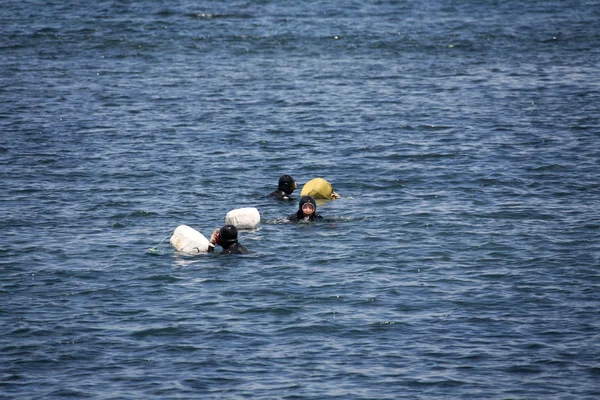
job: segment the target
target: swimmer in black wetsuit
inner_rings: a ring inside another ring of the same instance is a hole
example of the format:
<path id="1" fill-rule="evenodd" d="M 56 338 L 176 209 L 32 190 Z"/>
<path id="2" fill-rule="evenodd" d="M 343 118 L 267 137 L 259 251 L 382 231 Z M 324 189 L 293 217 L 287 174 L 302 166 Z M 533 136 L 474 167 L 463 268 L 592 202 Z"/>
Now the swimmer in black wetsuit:
<path id="1" fill-rule="evenodd" d="M 233 225 L 225 225 L 219 229 L 215 229 L 210 237 L 208 251 L 210 253 L 214 252 L 215 244 L 219 244 L 224 250 L 219 254 L 248 254 L 248 249 L 237 241 L 238 233 L 237 228 Z"/>
<path id="2" fill-rule="evenodd" d="M 317 214 L 316 213 L 317 206 L 315 198 L 311 196 L 301 196 L 299 203 L 299 208 L 297 212 L 289 216 L 288 219 L 290 222 L 309 221 L 313 221 L 318 219 L 322 219 L 322 216 Z"/>
<path id="3" fill-rule="evenodd" d="M 295 180 L 289 175 L 283 175 L 279 178 L 278 189 L 269 194 L 269 197 L 273 197 L 282 200 L 288 201 L 294 199 L 290 196 L 297 187 Z"/>

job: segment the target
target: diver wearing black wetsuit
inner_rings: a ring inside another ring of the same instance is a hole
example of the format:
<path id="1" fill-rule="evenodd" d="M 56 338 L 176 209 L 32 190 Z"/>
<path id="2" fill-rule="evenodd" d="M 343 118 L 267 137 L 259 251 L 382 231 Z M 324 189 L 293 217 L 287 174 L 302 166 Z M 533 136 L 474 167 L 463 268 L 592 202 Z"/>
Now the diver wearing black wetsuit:
<path id="1" fill-rule="evenodd" d="M 279 178 L 278 189 L 269 194 L 269 197 L 274 197 L 281 200 L 289 201 L 294 199 L 290 196 L 297 187 L 295 180 L 289 175 L 283 175 Z"/>
<path id="2" fill-rule="evenodd" d="M 301 221 L 312 221 L 324 218 L 322 216 L 316 213 L 317 207 L 316 201 L 314 197 L 310 196 L 301 196 L 299 203 L 299 208 L 297 212 L 289 216 L 288 220 L 295 223 Z"/>
<path id="3" fill-rule="evenodd" d="M 237 228 L 233 225 L 225 225 L 219 230 L 215 230 L 210 238 L 208 252 L 210 253 L 214 252 L 215 244 L 219 244 L 224 250 L 219 254 L 248 254 L 248 250 L 245 246 L 238 242 L 238 233 Z"/>

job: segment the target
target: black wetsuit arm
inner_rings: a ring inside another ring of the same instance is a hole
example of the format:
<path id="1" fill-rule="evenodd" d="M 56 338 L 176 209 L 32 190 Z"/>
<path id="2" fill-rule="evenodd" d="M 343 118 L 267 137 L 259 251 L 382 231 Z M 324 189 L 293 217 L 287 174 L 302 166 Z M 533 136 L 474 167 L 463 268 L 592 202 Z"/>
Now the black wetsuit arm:
<path id="1" fill-rule="evenodd" d="M 297 223 L 299 219 L 297 213 L 293 213 L 295 214 L 291 214 L 288 218 L 289 221 L 295 223 L 296 221 Z"/>

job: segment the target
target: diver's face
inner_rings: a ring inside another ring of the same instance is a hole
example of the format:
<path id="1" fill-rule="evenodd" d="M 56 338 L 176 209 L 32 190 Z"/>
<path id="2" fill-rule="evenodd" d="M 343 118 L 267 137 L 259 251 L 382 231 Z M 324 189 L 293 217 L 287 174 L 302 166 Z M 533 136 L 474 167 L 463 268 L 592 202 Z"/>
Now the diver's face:
<path id="1" fill-rule="evenodd" d="M 302 211 L 305 216 L 312 216 L 315 212 L 315 207 L 313 204 L 309 203 L 306 203 L 302 205 Z"/>

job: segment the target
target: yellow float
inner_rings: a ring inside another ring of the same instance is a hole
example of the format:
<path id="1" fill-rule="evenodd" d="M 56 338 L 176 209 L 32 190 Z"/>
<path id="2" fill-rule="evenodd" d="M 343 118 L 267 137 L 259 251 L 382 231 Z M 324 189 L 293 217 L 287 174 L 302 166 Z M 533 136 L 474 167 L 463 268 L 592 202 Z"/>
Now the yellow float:
<path id="1" fill-rule="evenodd" d="M 331 184 L 326 180 L 322 178 L 314 178 L 306 183 L 303 187 L 301 192 L 301 196 L 309 195 L 317 199 L 323 199 L 328 200 L 341 198 L 341 196 L 335 192 Z"/>

